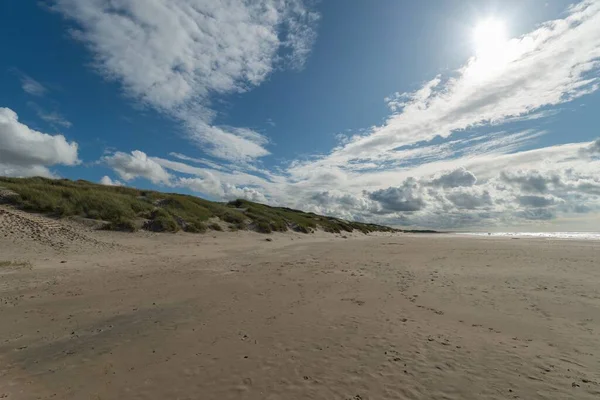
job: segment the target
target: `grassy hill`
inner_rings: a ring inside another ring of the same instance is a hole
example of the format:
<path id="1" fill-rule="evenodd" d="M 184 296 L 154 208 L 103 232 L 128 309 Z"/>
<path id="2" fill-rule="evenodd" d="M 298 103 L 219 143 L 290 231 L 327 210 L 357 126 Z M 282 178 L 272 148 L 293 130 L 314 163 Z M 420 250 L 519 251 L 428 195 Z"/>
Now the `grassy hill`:
<path id="1" fill-rule="evenodd" d="M 341 219 L 317 215 L 287 208 L 273 207 L 240 199 L 227 203 L 212 202 L 194 196 L 95 184 L 84 180 L 73 181 L 65 179 L 55 180 L 37 177 L 33 178 L 10 178 L 0 177 L 0 203 L 7 203 L 26 211 L 46 214 L 58 218 L 75 216 L 99 221 L 103 229 L 130 231 L 145 229 L 154 231 L 175 232 L 180 230 L 199 233 L 209 230 L 231 230 L 248 229 L 263 233 L 292 231 L 310 233 L 317 229 L 334 233 L 358 231 L 365 233 L 376 231 L 393 232 L 394 228 L 378 225 L 346 221 Z"/>

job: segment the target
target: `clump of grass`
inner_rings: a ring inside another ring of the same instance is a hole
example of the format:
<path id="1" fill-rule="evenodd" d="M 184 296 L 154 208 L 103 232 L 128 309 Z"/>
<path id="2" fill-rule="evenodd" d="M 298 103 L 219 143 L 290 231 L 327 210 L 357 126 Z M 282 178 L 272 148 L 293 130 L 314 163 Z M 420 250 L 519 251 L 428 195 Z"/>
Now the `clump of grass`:
<path id="1" fill-rule="evenodd" d="M 267 234 L 272 232 L 272 230 L 271 226 L 269 222 L 265 220 L 258 220 L 256 223 L 256 228 L 257 232 L 261 233 L 265 233 Z"/>
<path id="2" fill-rule="evenodd" d="M 33 266 L 32 266 L 31 262 L 25 260 L 5 261 L 0 260 L 0 268 L 21 269 L 32 269 Z"/>
<path id="3" fill-rule="evenodd" d="M 157 232 L 177 232 L 180 228 L 180 227 L 172 215 L 168 211 L 159 208 L 152 212 L 151 219 L 145 224 L 145 228 L 152 231 Z"/>
<path id="4" fill-rule="evenodd" d="M 234 210 L 227 210 L 226 212 L 219 216 L 221 217 L 219 218 L 226 222 L 234 224 L 242 224 L 246 221 L 246 216 L 242 213 L 238 211 Z"/>
<path id="5" fill-rule="evenodd" d="M 308 234 L 313 232 L 312 229 L 306 226 L 297 224 L 294 224 L 291 229 L 297 232 Z"/>
<path id="6" fill-rule="evenodd" d="M 197 222 L 195 223 L 190 223 L 185 225 L 184 230 L 185 232 L 194 233 L 202 233 L 206 232 L 207 228 L 205 224 L 201 222 Z"/>
<path id="7" fill-rule="evenodd" d="M 120 231 L 127 232 L 134 232 L 138 229 L 137 228 L 134 222 L 134 221 L 127 219 L 121 219 L 119 220 L 110 222 L 103 227 L 104 230 Z"/>
<path id="8" fill-rule="evenodd" d="M 223 231 L 223 228 L 218 223 L 214 222 L 209 225 L 209 228 L 215 231 Z"/>

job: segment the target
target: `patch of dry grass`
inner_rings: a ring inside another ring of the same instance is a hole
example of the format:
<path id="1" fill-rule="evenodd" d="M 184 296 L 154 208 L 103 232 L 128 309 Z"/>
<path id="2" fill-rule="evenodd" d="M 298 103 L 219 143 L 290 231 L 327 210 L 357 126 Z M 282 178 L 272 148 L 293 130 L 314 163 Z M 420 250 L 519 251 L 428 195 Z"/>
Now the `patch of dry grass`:
<path id="1" fill-rule="evenodd" d="M 0 268 L 15 269 L 32 269 L 33 265 L 29 261 L 23 260 L 7 261 L 9 260 L 0 260 Z"/>

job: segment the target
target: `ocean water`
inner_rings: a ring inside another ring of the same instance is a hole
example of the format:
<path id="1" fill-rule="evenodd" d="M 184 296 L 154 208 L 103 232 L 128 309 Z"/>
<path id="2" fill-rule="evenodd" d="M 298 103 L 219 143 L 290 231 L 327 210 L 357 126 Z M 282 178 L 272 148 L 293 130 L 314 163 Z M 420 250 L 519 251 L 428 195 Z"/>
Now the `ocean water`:
<path id="1" fill-rule="evenodd" d="M 486 236 L 495 237 L 512 237 L 535 238 L 561 239 L 582 240 L 600 240 L 600 232 L 493 232 L 489 233 L 485 232 L 461 232 L 460 235 Z"/>

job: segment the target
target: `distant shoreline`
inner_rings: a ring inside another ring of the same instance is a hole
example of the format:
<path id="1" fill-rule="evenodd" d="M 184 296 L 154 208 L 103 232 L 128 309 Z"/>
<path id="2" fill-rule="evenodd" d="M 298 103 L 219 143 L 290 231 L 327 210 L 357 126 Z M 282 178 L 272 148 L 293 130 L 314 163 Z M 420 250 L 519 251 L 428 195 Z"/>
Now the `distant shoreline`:
<path id="1" fill-rule="evenodd" d="M 600 240 L 600 232 L 452 232 L 452 233 L 463 236 L 495 237 L 496 238 L 501 237 L 524 238 L 560 239 L 567 240 Z"/>

